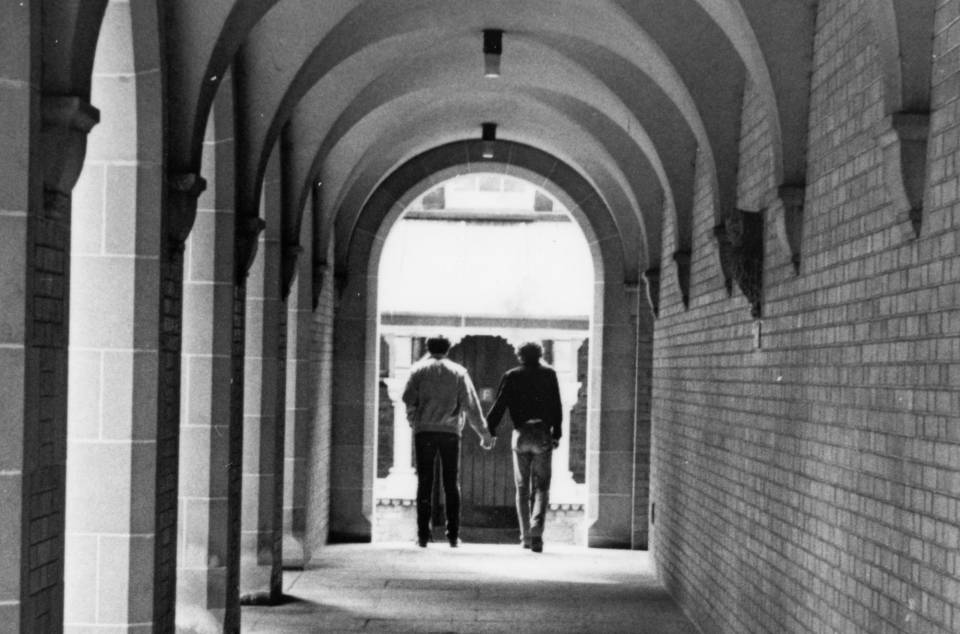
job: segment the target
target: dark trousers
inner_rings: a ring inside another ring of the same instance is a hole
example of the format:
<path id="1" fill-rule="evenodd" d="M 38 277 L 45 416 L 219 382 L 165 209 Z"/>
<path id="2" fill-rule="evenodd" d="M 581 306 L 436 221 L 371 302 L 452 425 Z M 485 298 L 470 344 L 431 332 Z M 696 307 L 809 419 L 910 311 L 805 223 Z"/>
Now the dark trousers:
<path id="1" fill-rule="evenodd" d="M 417 489 L 417 519 L 419 539 L 428 539 L 431 534 L 430 523 L 432 512 L 432 504 L 434 465 L 435 459 L 439 456 L 441 464 L 442 481 L 445 494 L 446 532 L 449 539 L 458 538 L 460 522 L 460 492 L 459 483 L 460 437 L 454 433 L 434 432 L 419 432 L 414 438 L 418 484 Z"/>

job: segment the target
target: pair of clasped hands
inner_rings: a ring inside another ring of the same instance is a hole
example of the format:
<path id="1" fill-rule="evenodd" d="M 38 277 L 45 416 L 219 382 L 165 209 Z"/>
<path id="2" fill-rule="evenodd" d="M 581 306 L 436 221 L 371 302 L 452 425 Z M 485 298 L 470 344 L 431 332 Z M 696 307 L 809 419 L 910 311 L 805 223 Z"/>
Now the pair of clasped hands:
<path id="1" fill-rule="evenodd" d="M 493 449 L 496 444 L 497 438 L 488 432 L 490 431 L 485 431 L 481 439 L 480 444 L 481 448 L 488 451 Z"/>

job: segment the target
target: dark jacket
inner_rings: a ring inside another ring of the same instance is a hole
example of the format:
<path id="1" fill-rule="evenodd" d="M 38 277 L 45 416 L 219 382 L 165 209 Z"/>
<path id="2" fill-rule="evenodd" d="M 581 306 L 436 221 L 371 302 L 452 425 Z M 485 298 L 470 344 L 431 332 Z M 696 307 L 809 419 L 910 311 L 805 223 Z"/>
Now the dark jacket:
<path id="1" fill-rule="evenodd" d="M 495 436 L 497 427 L 507 409 L 515 426 L 532 419 L 540 419 L 547 423 L 554 439 L 559 440 L 562 435 L 561 424 L 563 416 L 558 383 L 556 373 L 551 367 L 538 363 L 534 365 L 522 365 L 507 371 L 501 379 L 496 400 L 486 417 L 489 431 Z"/>

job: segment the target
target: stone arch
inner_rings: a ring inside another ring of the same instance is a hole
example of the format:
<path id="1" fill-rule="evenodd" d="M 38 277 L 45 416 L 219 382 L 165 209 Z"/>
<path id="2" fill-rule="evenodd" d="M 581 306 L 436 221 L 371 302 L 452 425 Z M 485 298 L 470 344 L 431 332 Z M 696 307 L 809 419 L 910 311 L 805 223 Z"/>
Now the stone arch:
<path id="1" fill-rule="evenodd" d="M 316 90 L 325 77 L 341 77 L 346 86 L 334 89 L 339 96 L 352 94 L 356 84 L 374 69 L 382 69 L 384 60 L 393 60 L 424 50 L 437 41 L 437 26 L 450 26 L 455 21 L 451 13 L 423 18 L 431 8 L 425 4 L 414 11 L 396 12 L 396 8 L 387 6 L 364 7 L 345 13 L 341 21 L 317 19 L 317 23 L 297 27 L 303 32 L 277 68 L 271 67 L 260 80 L 260 67 L 248 69 L 245 95 L 248 99 L 249 139 L 240 139 L 250 146 L 241 153 L 243 160 L 239 206 L 241 213 L 252 215 L 266 156 L 294 109 L 312 93 L 330 96 L 330 89 Z M 574 52 L 590 48 L 588 40 L 609 42 L 610 28 L 619 36 L 621 49 L 611 53 L 613 57 L 624 55 L 622 46 L 631 50 L 629 63 L 641 68 L 637 72 L 649 74 L 644 80 L 676 108 L 687 127 L 681 141 L 672 143 L 672 152 L 682 145 L 691 155 L 699 142 L 701 152 L 715 152 L 693 100 L 657 45 L 638 28 L 631 29 L 617 7 L 600 7 L 600 15 L 607 8 L 616 16 L 605 15 L 603 24 L 580 24 L 581 29 L 589 25 L 589 36 L 570 37 L 577 30 L 561 17 L 546 11 L 539 27 L 554 34 L 542 40 L 552 51 L 533 57 L 569 57 L 573 62 L 584 63 Z M 297 12 L 292 4 L 283 3 L 261 22 L 251 35 L 250 49 L 276 60 L 271 33 Z M 690 242 L 692 191 L 676 196 L 683 203 L 677 213 L 685 244 Z M 671 172 L 671 178 L 686 185 L 693 184 L 692 157 L 684 155 Z M 368 57 L 367 70 L 344 71 L 350 60 Z M 649 90 L 632 90 L 627 101 L 645 99 Z M 662 204 L 649 204 L 651 218 L 662 214 Z M 668 109 L 647 105 L 636 110 L 646 112 L 664 112 Z M 308 112 L 327 112 L 338 108 L 310 106 Z M 629 161 L 622 160 L 618 169 L 625 173 L 631 172 Z M 665 62 L 654 72 L 649 67 L 653 59 Z M 659 231 L 649 231 L 657 245 L 651 251 L 659 248 Z M 724 193 L 733 191 L 728 179 L 722 179 Z M 570 50 L 564 50 L 563 42 L 578 41 Z M 263 90 L 263 86 L 278 83 L 277 90 Z M 429 140 L 430 147 L 447 139 L 434 138 Z M 458 37 L 466 37 L 459 23 L 456 29 Z M 645 197 L 646 188 L 634 193 Z M 390 24 L 394 30 L 384 30 L 383 24 Z M 396 37 L 396 30 L 405 33 L 403 38 Z M 662 158 L 650 157 L 652 162 L 659 163 Z M 538 36 L 529 40 L 534 43 L 542 39 Z M 735 142 L 727 149 L 736 150 Z"/>
<path id="2" fill-rule="evenodd" d="M 334 422 L 331 467 L 332 476 L 330 533 L 332 541 L 366 541 L 370 539 L 373 508 L 373 465 L 377 412 L 377 319 L 376 276 L 383 240 L 412 198 L 450 176 L 472 171 L 491 171 L 499 163 L 480 159 L 480 141 L 466 141 L 444 145 L 413 158 L 383 180 L 367 200 L 342 255 L 346 260 L 335 267 L 339 274 L 340 303 L 335 318 L 333 409 Z M 588 431 L 592 438 L 588 455 L 588 543 L 593 546 L 629 546 L 633 543 L 632 524 L 637 518 L 634 508 L 625 513 L 621 505 L 632 500 L 633 482 L 610 476 L 614 473 L 632 472 L 636 383 L 636 344 L 639 301 L 638 284 L 625 284 L 621 275 L 623 250 L 609 211 L 599 193 L 574 169 L 542 151 L 519 144 L 501 144 L 510 148 L 497 169 L 526 179 L 549 190 L 569 208 L 584 231 L 593 257 L 596 282 L 589 382 L 594 403 L 588 416 Z"/>
<path id="3" fill-rule="evenodd" d="M 365 151 L 352 170 L 344 179 L 350 185 L 342 190 L 342 198 L 336 198 L 330 207 L 339 211 L 334 219 L 337 265 L 344 264 L 350 236 L 354 233 L 369 191 L 379 185 L 377 175 L 407 160 L 433 136 L 464 138 L 456 132 L 463 127 L 462 119 L 479 117 L 483 112 L 466 102 L 460 110 L 442 108 L 438 110 L 427 109 L 409 118 L 423 128 L 432 120 L 435 129 L 414 136 L 408 132 L 390 130 L 389 117 L 368 118 L 364 120 L 387 140 L 396 142 L 379 152 Z M 580 203 L 596 191 L 604 191 L 603 203 L 608 209 L 612 224 L 607 230 L 609 234 L 618 236 L 623 252 L 621 260 L 624 281 L 634 282 L 639 278 L 639 268 L 648 258 L 646 250 L 648 243 L 644 238 L 641 213 L 647 208 L 637 209 L 638 201 L 630 196 L 629 188 L 618 178 L 619 174 L 606 172 L 602 156 L 598 157 L 587 151 L 568 154 L 561 145 L 548 138 L 553 126 L 546 124 L 522 135 L 511 129 L 510 140 L 495 143 L 496 153 L 512 161 L 512 148 L 530 147 L 540 139 L 541 149 L 563 163 L 580 165 L 589 186 L 577 192 Z M 638 166 L 638 179 L 657 193 L 662 192 L 655 172 Z M 568 116 L 562 120 L 570 127 L 572 136 L 589 146 L 589 139 L 582 137 L 575 125 L 576 117 Z M 342 152 L 350 153 L 350 136 L 334 149 L 333 157 L 340 158 Z M 519 109 L 528 110 L 529 104 L 509 99 Z M 481 161 L 477 151 L 471 160 Z M 546 118 L 551 111 L 538 111 Z"/>
<path id="4" fill-rule="evenodd" d="M 67 478 L 65 584 L 65 624 L 116 626 L 146 622 L 173 623 L 173 562 L 158 535 L 172 528 L 155 491 L 164 467 L 158 454 L 158 372 L 162 166 L 163 162 L 163 116 L 159 61 L 161 34 L 158 7 L 148 0 L 107 2 L 92 72 L 91 100 L 100 104 L 103 123 L 90 134 L 83 173 L 74 192 L 72 228 Z M 115 588 L 88 583 L 92 573 L 115 581 Z M 117 566 L 118 561 L 150 561 L 152 566 Z"/>

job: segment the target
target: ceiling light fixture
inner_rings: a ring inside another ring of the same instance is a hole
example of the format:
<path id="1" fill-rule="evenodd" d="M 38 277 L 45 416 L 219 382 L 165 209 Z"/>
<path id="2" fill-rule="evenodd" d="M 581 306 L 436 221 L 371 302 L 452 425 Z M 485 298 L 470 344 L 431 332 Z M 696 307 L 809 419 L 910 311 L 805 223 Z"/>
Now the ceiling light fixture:
<path id="1" fill-rule="evenodd" d="M 484 76 L 488 78 L 496 78 L 500 76 L 500 63 L 502 51 L 502 39 L 503 31 L 498 29 L 484 29 L 483 34 Z"/>
<path id="2" fill-rule="evenodd" d="M 494 149 L 496 138 L 497 123 L 486 122 L 482 124 L 482 138 L 481 154 L 483 159 L 492 159 L 494 156 Z"/>

